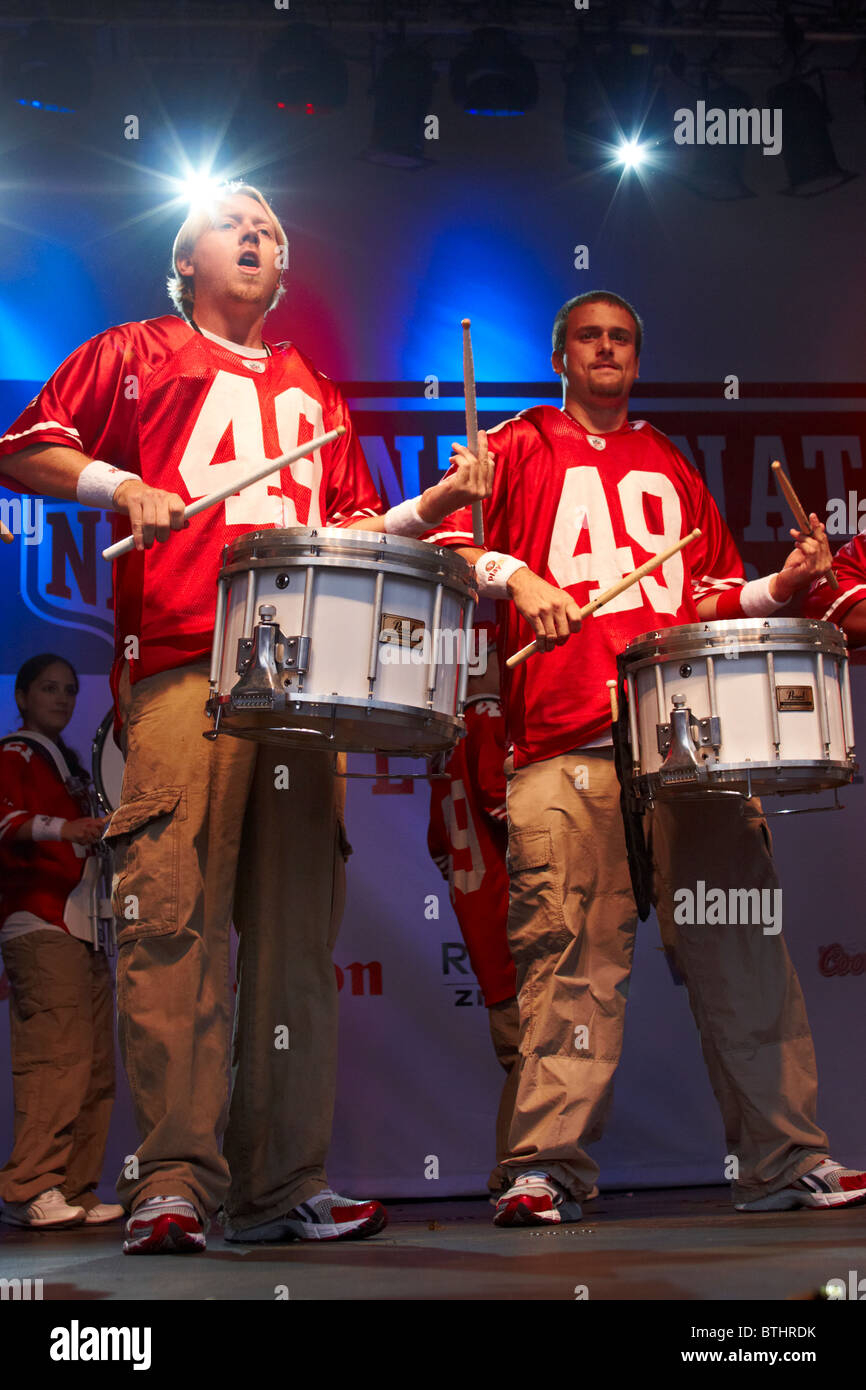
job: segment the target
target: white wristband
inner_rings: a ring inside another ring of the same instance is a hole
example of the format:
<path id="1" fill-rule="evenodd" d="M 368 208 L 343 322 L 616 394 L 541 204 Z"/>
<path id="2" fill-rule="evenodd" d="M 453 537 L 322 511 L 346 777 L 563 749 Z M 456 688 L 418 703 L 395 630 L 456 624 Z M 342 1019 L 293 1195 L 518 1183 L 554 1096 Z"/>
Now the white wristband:
<path id="1" fill-rule="evenodd" d="M 770 592 L 770 586 L 772 579 L 776 577 L 776 573 L 746 583 L 740 591 L 740 605 L 745 617 L 760 617 L 769 616 L 788 603 L 790 599 L 779 601 L 773 599 Z"/>
<path id="2" fill-rule="evenodd" d="M 410 537 L 417 537 L 432 529 L 434 524 L 423 520 L 418 512 L 417 503 L 421 500 L 420 496 L 415 498 L 406 500 L 389 510 L 384 517 L 385 533 Z"/>
<path id="3" fill-rule="evenodd" d="M 53 817 L 42 815 L 37 815 L 33 817 L 32 828 L 32 838 L 34 842 L 53 841 L 62 841 L 62 830 L 67 821 L 63 818 Z"/>
<path id="4" fill-rule="evenodd" d="M 484 595 L 497 599 L 509 599 L 507 582 L 516 571 L 526 566 L 525 562 L 509 555 L 488 550 L 476 560 L 475 571 L 479 586 L 479 596 Z"/>
<path id="5" fill-rule="evenodd" d="M 105 509 L 112 509 L 114 494 L 122 482 L 132 479 L 141 481 L 138 475 L 117 468 L 107 463 L 96 460 L 86 465 L 79 476 L 76 491 L 77 500 L 84 504 Z"/>

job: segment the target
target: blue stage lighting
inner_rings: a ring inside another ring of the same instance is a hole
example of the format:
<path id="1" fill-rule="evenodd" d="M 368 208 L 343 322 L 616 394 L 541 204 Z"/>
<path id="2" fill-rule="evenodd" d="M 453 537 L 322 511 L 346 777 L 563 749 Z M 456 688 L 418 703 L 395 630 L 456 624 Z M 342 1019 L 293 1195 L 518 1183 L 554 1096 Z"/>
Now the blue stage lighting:
<path id="1" fill-rule="evenodd" d="M 89 101 L 92 88 L 92 70 L 86 55 L 73 34 L 64 34 L 58 27 L 39 23 L 31 25 L 26 37 L 14 40 L 5 50 L 0 71 L 0 92 L 22 107 L 72 115 Z"/>

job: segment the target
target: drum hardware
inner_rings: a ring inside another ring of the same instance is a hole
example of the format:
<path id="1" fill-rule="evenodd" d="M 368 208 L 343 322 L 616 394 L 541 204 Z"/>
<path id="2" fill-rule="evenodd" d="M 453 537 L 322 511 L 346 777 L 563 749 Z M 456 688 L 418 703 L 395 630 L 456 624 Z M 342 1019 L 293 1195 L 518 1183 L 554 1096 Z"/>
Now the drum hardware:
<path id="1" fill-rule="evenodd" d="M 107 713 L 100 724 L 91 746 L 92 788 L 90 794 L 92 801 L 92 815 L 97 816 L 110 814 L 120 806 L 124 760 L 113 739 L 114 711 L 112 707 Z M 94 945 L 100 946 L 108 957 L 116 954 L 116 930 L 112 902 L 113 857 L 111 849 L 101 840 L 95 847 L 99 860 L 99 869 L 91 888 L 91 904 L 90 913 L 94 931 Z"/>
<path id="2" fill-rule="evenodd" d="M 723 795 L 751 796 L 809 794 L 832 789 L 836 805 L 787 809 L 774 814 L 800 814 L 811 810 L 842 809 L 835 789 L 850 782 L 856 769 L 847 646 L 834 625 L 801 619 L 716 621 L 654 631 L 634 640 L 617 660 L 628 711 L 622 729 L 628 740 L 623 765 L 631 768 L 629 795 L 638 811 L 651 808 L 657 798 L 699 799 Z M 718 660 L 733 645 L 737 660 Z"/>
<path id="3" fill-rule="evenodd" d="M 240 678 L 232 692 L 234 702 L 240 708 L 277 708 L 289 698 L 278 688 L 280 684 L 288 690 L 291 686 L 291 679 L 285 673 L 294 672 L 300 677 L 308 669 L 310 656 L 310 638 L 299 635 L 285 636 L 276 620 L 275 606 L 263 604 L 259 609 L 259 623 L 255 626 L 252 636 L 238 638 L 235 670 Z"/>
<path id="4" fill-rule="evenodd" d="M 839 800 L 837 788 L 833 788 L 834 804 L 810 807 L 790 808 L 769 811 L 764 808 L 764 816 L 769 817 L 835 811 L 843 811 L 847 808 Z"/>
<path id="5" fill-rule="evenodd" d="M 468 654 L 477 592 L 473 573 L 463 560 L 444 549 L 413 540 L 351 530 L 295 528 L 247 533 L 225 549 L 219 576 L 206 712 L 215 721 L 206 738 L 222 734 L 301 746 L 312 741 L 342 751 L 385 753 L 420 758 L 452 746 L 461 733 L 468 676 Z"/>
<path id="6" fill-rule="evenodd" d="M 691 725 L 696 731 L 696 737 L 692 735 L 696 744 L 701 744 L 701 748 L 709 748 L 718 749 L 721 743 L 721 731 L 718 714 L 709 714 L 703 719 L 696 719 L 688 709 L 688 714 Z M 670 724 L 656 724 L 657 742 L 663 759 L 670 747 Z"/>
<path id="7" fill-rule="evenodd" d="M 664 752 L 666 756 L 658 775 L 662 786 L 675 782 L 702 782 L 706 784 L 708 780 L 706 767 L 697 756 L 697 751 L 692 736 L 692 711 L 685 706 L 685 695 L 675 694 L 672 701 L 671 722 L 668 726 L 656 726 L 660 731 L 662 727 L 667 728 L 667 747 L 663 749 L 661 731 L 658 739 L 660 752 Z"/>
<path id="8" fill-rule="evenodd" d="M 447 749 L 430 755 L 426 760 L 428 765 L 426 770 L 421 772 L 380 772 L 376 771 L 368 773 L 361 772 L 335 771 L 335 776 L 347 779 L 396 781 L 411 780 L 439 780 L 448 778 L 448 774 L 445 769 L 451 750 Z M 462 732 L 461 737 L 466 735 Z"/>

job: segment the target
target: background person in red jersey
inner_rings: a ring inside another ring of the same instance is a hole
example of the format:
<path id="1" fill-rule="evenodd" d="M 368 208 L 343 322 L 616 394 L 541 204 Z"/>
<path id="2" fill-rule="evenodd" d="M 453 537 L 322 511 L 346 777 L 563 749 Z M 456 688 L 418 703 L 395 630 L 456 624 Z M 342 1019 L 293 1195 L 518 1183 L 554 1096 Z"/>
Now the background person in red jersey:
<path id="1" fill-rule="evenodd" d="M 833 590 L 825 578 L 817 579 L 810 589 L 805 609 L 806 616 L 821 620 L 833 622 L 842 629 L 852 650 L 866 646 L 866 536 L 859 532 L 835 554 L 832 567 L 838 581 L 838 590 Z"/>
<path id="2" fill-rule="evenodd" d="M 552 366 L 564 383 L 564 408 L 534 407 L 488 433 L 495 464 L 493 494 L 484 508 L 488 551 L 466 548 L 487 594 L 502 600 L 499 628 L 502 659 L 536 636 L 543 652 L 506 674 L 503 690 L 512 755 L 506 764 L 510 878 L 509 941 L 517 972 L 521 1033 L 521 1067 L 508 1157 L 503 1162 L 513 1184 L 497 1204 L 496 1224 L 539 1224 L 580 1219 L 580 1200 L 591 1193 L 599 1169 L 586 1148 L 602 1134 L 621 1048 L 636 921 L 610 736 L 608 681 L 616 676 L 615 655 L 641 632 L 705 619 L 773 613 L 830 567 L 830 554 L 817 516 L 813 538 L 800 537 L 779 574 L 747 584 L 732 538 L 699 474 L 657 429 L 627 418 L 628 397 L 638 371 L 642 326 L 632 307 L 616 295 L 598 291 L 569 301 L 555 318 Z M 781 935 L 754 925 L 681 924 L 674 919 L 673 893 L 701 881 L 718 888 L 778 889 L 769 833 L 758 801 L 709 798 L 680 805 L 659 802 L 646 818 L 654 897 L 665 945 L 686 985 L 725 1130 L 734 1202 L 745 1211 L 833 1205 L 866 1200 L 866 1174 L 833 1163 L 815 1116 L 817 1082 L 814 1052 L 802 993 Z M 580 625 L 578 606 L 697 526 L 702 537 Z"/>
<path id="3" fill-rule="evenodd" d="M 94 922 L 90 915 L 90 883 L 99 861 L 88 848 L 100 840 L 105 821 L 94 816 L 87 776 L 75 754 L 60 737 L 73 715 L 79 688 L 78 675 L 65 659 L 45 652 L 26 661 L 16 677 L 15 695 L 22 721 L 20 732 L 0 740 L 0 945 L 10 984 L 10 1023 L 15 1119 L 13 1152 L 0 1173 L 1 1219 L 13 1225 L 43 1229 L 77 1224 L 100 1225 L 121 1218 L 123 1207 L 100 1203 L 95 1191 L 101 1176 L 115 1089 L 112 979 L 104 952 L 94 944 Z"/>
<path id="4" fill-rule="evenodd" d="M 279 297 L 286 233 L 260 192 L 235 184 L 188 217 L 175 240 L 168 290 L 181 315 L 113 327 L 73 352 L 0 441 L 6 484 L 116 510 L 119 535 L 127 518 L 137 545 L 116 567 L 116 655 L 112 677 L 126 760 L 122 802 L 106 831 L 116 848 L 119 1034 L 142 1141 L 118 1179 L 118 1193 L 131 1215 L 127 1253 L 204 1249 L 207 1219 L 223 1207 L 228 1240 L 359 1238 L 379 1231 L 387 1218 L 381 1204 L 344 1199 L 330 1189 L 324 1167 L 334 1106 L 338 1001 L 331 955 L 342 911 L 347 844 L 332 754 L 268 749 L 239 739 L 202 739 L 218 568 L 224 543 L 256 527 L 324 524 L 436 537 L 436 525 L 452 510 L 489 491 L 486 465 L 463 465 L 421 496 L 379 516 L 380 504 L 341 394 L 291 343 L 273 344 L 262 339 L 263 318 Z M 341 439 L 194 518 L 184 527 L 183 506 L 339 424 L 347 428 Z M 232 1097 L 226 1133 L 229 1035 L 229 933 L 232 916 L 240 935 Z M 276 762 L 289 764 L 289 791 L 275 787 Z M 288 1029 L 288 1048 L 275 1047 L 277 1030 Z"/>
<path id="5" fill-rule="evenodd" d="M 517 1081 L 519 1019 L 516 996 L 516 974 L 507 941 L 508 895 L 505 761 L 505 724 L 499 695 L 500 679 L 495 624 L 486 621 L 475 624 L 475 630 L 486 644 L 486 671 L 468 679 L 465 715 L 466 733 L 446 759 L 442 776 L 432 778 L 428 850 L 448 883 L 451 901 L 488 1014 L 495 1055 L 506 1074 L 496 1121 L 496 1165 L 487 1183 L 491 1192 L 499 1193 L 507 1182 L 498 1161 L 508 1153 L 508 1139 Z"/>

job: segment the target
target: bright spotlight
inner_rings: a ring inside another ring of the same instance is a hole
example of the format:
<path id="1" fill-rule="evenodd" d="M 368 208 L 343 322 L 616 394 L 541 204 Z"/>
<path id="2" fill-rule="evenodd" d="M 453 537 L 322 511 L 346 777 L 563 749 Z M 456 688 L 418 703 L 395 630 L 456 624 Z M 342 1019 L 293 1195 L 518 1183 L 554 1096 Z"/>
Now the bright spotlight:
<path id="1" fill-rule="evenodd" d="M 219 190 L 225 183 L 224 179 L 211 174 L 209 170 L 191 170 L 175 181 L 182 199 L 186 201 L 191 207 L 209 203 L 215 199 Z"/>
<path id="2" fill-rule="evenodd" d="M 636 169 L 646 161 L 648 154 L 647 147 L 634 139 L 622 141 L 619 146 L 617 153 L 618 162 L 628 169 Z"/>

